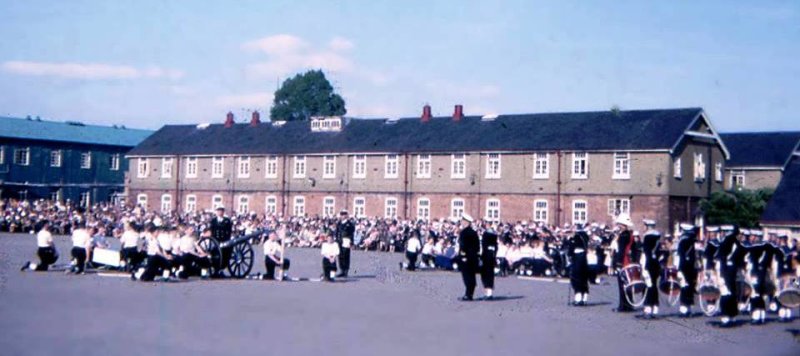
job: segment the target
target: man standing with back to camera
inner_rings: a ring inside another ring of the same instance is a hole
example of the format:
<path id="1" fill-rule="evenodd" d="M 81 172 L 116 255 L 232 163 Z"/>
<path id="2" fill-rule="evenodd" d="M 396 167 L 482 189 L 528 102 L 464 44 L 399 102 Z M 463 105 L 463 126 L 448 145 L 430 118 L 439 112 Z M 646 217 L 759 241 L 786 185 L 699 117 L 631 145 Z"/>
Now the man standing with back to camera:
<path id="1" fill-rule="evenodd" d="M 478 234 L 472 227 L 473 218 L 464 212 L 461 222 L 461 230 L 459 234 L 459 263 L 458 265 L 462 275 L 462 279 L 465 287 L 465 292 L 461 299 L 463 301 L 469 301 L 473 300 L 473 296 L 477 281 L 476 276 L 479 266 L 480 240 Z"/>

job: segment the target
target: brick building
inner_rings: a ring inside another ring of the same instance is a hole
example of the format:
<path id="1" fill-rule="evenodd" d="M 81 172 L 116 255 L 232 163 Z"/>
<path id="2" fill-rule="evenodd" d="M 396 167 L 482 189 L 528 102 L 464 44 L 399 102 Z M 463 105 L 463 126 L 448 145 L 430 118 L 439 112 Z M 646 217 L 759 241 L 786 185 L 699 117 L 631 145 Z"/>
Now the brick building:
<path id="1" fill-rule="evenodd" d="M 800 148 L 796 148 L 784 168 L 784 174 L 774 193 L 773 197 L 769 201 L 760 221 L 761 224 L 769 233 L 784 234 L 800 239 Z"/>
<path id="2" fill-rule="evenodd" d="M 422 117 L 384 120 L 329 117 L 303 121 L 261 123 L 256 112 L 249 123 L 235 123 L 230 112 L 224 124 L 166 125 L 128 153 L 131 163 L 127 187 L 131 198 L 151 209 L 184 211 L 224 206 L 239 211 L 274 212 L 286 214 L 332 215 L 344 207 L 357 215 L 438 218 L 468 214 L 489 219 L 543 221 L 554 225 L 581 221 L 607 223 L 619 212 L 629 212 L 637 224 L 644 218 L 656 218 L 664 230 L 676 222 L 694 220 L 699 200 L 723 188 L 724 163 L 729 154 L 701 108 L 486 116 L 464 116 L 462 106 L 456 106 L 452 117 L 431 117 L 429 106 L 424 107 Z"/>
<path id="3" fill-rule="evenodd" d="M 775 189 L 780 181 L 785 167 L 793 152 L 800 144 L 800 132 L 749 132 L 747 133 L 721 133 L 720 136 L 729 150 L 731 157 L 726 163 L 725 185 L 726 189 L 749 189 L 756 190 L 765 188 L 770 189 Z"/>

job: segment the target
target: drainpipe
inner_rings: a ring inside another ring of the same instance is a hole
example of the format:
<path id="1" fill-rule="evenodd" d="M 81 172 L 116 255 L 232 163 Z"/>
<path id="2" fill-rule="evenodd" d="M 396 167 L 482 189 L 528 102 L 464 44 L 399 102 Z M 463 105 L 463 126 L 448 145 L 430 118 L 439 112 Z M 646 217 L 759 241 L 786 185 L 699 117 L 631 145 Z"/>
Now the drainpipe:
<path id="1" fill-rule="evenodd" d="M 286 169 L 286 165 L 287 155 L 282 155 L 282 170 L 281 193 L 281 212 L 282 216 L 287 217 L 287 207 L 286 201 L 288 192 L 287 191 L 287 183 L 286 176 L 287 172 Z"/>
<path id="2" fill-rule="evenodd" d="M 403 218 L 408 220 L 409 214 L 409 206 L 408 208 L 409 194 L 409 157 L 408 153 L 404 153 L 404 194 L 403 192 L 404 199 L 404 214 Z"/>
<path id="3" fill-rule="evenodd" d="M 175 162 L 176 161 L 175 187 L 175 198 L 176 196 L 175 205 L 175 211 L 180 213 L 181 201 L 182 203 L 180 186 L 181 162 L 181 156 L 177 154 Z"/>
<path id="4" fill-rule="evenodd" d="M 557 159 L 557 186 L 556 209 L 556 218 L 555 220 L 556 226 L 561 226 L 561 215 L 562 211 L 561 206 L 561 191 L 562 179 L 561 181 L 562 151 L 556 151 Z"/>

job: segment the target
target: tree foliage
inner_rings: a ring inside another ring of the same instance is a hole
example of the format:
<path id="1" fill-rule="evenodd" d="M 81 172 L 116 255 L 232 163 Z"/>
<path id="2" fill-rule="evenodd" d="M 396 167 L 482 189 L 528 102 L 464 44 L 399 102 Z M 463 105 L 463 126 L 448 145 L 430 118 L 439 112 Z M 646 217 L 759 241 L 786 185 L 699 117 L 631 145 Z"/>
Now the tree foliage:
<path id="1" fill-rule="evenodd" d="M 712 225 L 731 224 L 736 224 L 741 227 L 750 228 L 757 227 L 760 217 L 773 193 L 773 190 L 767 189 L 753 191 L 749 190 L 718 192 L 713 193 L 709 198 L 701 201 L 700 206 L 706 217 L 708 224 Z"/>
<path id="2" fill-rule="evenodd" d="M 271 120 L 306 120 L 313 116 L 340 116 L 346 113 L 345 103 L 342 97 L 334 92 L 334 89 L 321 70 L 312 70 L 305 73 L 299 74 L 283 82 L 280 88 L 275 92 L 273 104 L 270 113 Z"/>

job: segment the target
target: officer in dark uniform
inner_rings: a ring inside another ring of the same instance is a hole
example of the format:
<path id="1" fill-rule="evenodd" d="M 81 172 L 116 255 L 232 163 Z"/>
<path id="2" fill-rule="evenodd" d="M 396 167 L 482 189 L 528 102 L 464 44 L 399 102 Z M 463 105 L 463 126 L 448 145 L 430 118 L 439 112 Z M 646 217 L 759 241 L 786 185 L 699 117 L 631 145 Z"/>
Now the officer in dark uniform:
<path id="1" fill-rule="evenodd" d="M 661 236 L 660 232 L 654 229 L 656 222 L 652 220 L 644 220 L 644 224 L 649 229 L 645 232 L 642 244 L 642 249 L 641 264 L 646 284 L 648 288 L 645 296 L 644 305 L 644 318 L 650 318 L 654 317 L 658 314 L 659 302 L 659 295 L 658 282 L 661 272 L 661 266 L 659 262 L 660 250 L 660 242 Z"/>
<path id="2" fill-rule="evenodd" d="M 765 323 L 766 311 L 766 305 L 768 276 L 768 272 L 771 267 L 775 252 L 772 245 L 768 244 L 761 240 L 763 234 L 759 231 L 752 231 L 752 244 L 747 248 L 748 252 L 748 256 L 747 260 L 748 266 L 748 271 L 753 282 L 753 289 L 750 300 L 751 312 L 751 322 L 754 324 L 761 324 Z"/>
<path id="3" fill-rule="evenodd" d="M 231 220 L 226 216 L 224 207 L 218 207 L 215 211 L 216 216 L 210 221 L 210 228 L 211 236 L 221 244 L 231 239 L 233 225 Z M 223 270 L 228 266 L 232 250 L 231 246 L 225 248 L 221 248 L 221 254 L 220 265 L 216 277 L 223 277 Z"/>
<path id="4" fill-rule="evenodd" d="M 485 299 L 490 300 L 494 299 L 493 294 L 495 274 L 496 260 L 498 245 L 498 236 L 494 229 L 490 226 L 483 234 L 481 240 L 480 269 L 481 280 L 485 293 Z"/>
<path id="5" fill-rule="evenodd" d="M 724 327 L 730 326 L 733 318 L 737 316 L 739 312 L 738 303 L 738 294 L 737 275 L 739 270 L 743 268 L 745 257 L 747 252 L 739 240 L 739 230 L 736 226 L 729 228 L 723 227 L 723 230 L 731 230 L 720 243 L 716 256 L 718 263 L 719 272 L 722 282 L 720 286 L 721 292 L 720 307 L 722 315 L 721 320 L 721 326 Z"/>
<path id="6" fill-rule="evenodd" d="M 349 217 L 347 210 L 342 210 L 340 213 L 340 220 L 337 224 L 336 235 L 336 241 L 340 248 L 340 252 L 338 260 L 339 264 L 339 269 L 340 271 L 337 277 L 347 277 L 349 272 L 350 266 L 351 247 L 355 230 L 355 225 Z"/>
<path id="7" fill-rule="evenodd" d="M 690 224 L 681 224 L 680 227 L 683 233 L 679 241 L 677 246 L 679 278 L 681 281 L 680 303 L 679 312 L 682 317 L 689 317 L 691 313 L 691 308 L 694 303 L 694 297 L 696 289 L 697 273 L 697 269 L 696 265 L 697 257 L 695 246 L 697 232 L 697 228 Z"/>
<path id="8" fill-rule="evenodd" d="M 719 247 L 720 242 L 718 238 L 720 228 L 715 226 L 713 227 L 707 227 L 707 237 L 705 246 L 703 251 L 704 267 L 705 271 L 716 271 L 716 262 L 714 258 Z"/>
<path id="9" fill-rule="evenodd" d="M 465 292 L 461 299 L 463 301 L 469 301 L 473 300 L 473 296 L 476 285 L 476 274 L 479 268 L 480 239 L 477 233 L 472 227 L 473 218 L 464 212 L 461 222 L 461 229 L 458 240 L 459 246 L 459 268 L 461 272 L 462 278 L 465 288 Z"/>
<path id="10" fill-rule="evenodd" d="M 569 259 L 569 264 L 570 282 L 571 286 L 574 291 L 574 298 L 573 305 L 578 306 L 585 306 L 588 300 L 589 286 L 589 278 L 590 274 L 587 257 L 587 253 L 589 244 L 589 237 L 580 223 L 576 227 L 576 232 L 568 242 L 567 251 L 567 256 Z"/>
<path id="11" fill-rule="evenodd" d="M 625 295 L 624 285 L 622 277 L 621 269 L 632 263 L 631 258 L 631 250 L 634 242 L 630 230 L 634 225 L 629 215 L 622 214 L 616 218 L 615 222 L 620 231 L 617 238 L 617 247 L 615 252 L 613 265 L 617 273 L 618 285 L 618 295 L 619 301 L 618 306 L 615 311 L 620 312 L 632 312 L 634 309 L 628 300 Z"/>

